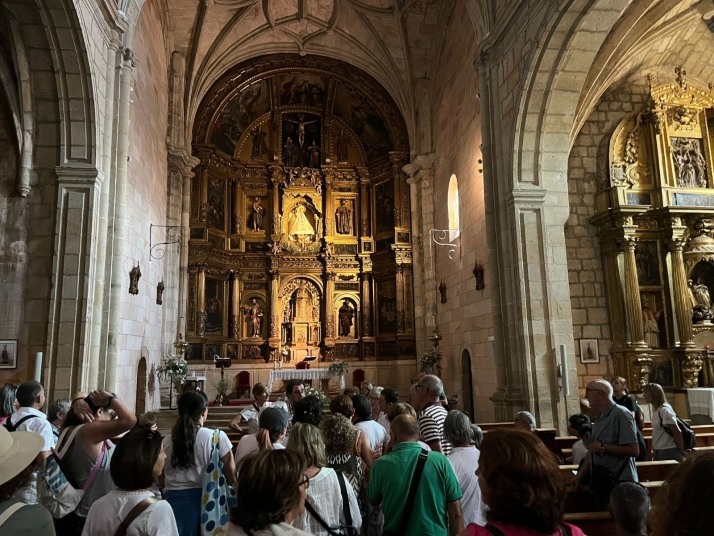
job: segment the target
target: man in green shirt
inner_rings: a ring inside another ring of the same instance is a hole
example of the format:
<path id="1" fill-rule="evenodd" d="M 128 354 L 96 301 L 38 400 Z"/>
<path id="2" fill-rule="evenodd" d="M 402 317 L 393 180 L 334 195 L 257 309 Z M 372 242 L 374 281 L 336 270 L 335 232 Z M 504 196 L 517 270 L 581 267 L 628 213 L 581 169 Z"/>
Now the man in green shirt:
<path id="1" fill-rule="evenodd" d="M 411 482 L 422 447 L 418 442 L 419 436 L 419 427 L 416 418 L 409 415 L 400 415 L 391 422 L 390 432 L 393 447 L 390 453 L 379 458 L 373 465 L 367 491 L 367 496 L 372 504 L 381 504 L 384 515 L 384 530 L 396 532 L 399 528 Z M 419 483 L 412 511 L 407 514 L 408 520 L 406 534 L 425 536 L 454 536 L 464 528 L 460 501 L 462 494 L 458 481 L 449 462 L 445 456 L 436 452 L 429 452 Z"/>

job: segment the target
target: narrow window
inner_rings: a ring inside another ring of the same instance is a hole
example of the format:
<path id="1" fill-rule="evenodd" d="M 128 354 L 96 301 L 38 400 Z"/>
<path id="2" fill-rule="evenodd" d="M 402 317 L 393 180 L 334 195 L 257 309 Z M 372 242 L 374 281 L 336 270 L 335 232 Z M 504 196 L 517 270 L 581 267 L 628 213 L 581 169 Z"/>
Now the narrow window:
<path id="1" fill-rule="evenodd" d="M 449 236 L 451 243 L 460 236 L 460 221 L 459 200 L 458 183 L 456 175 L 452 174 L 450 179 L 448 191 L 448 222 L 450 231 Z"/>

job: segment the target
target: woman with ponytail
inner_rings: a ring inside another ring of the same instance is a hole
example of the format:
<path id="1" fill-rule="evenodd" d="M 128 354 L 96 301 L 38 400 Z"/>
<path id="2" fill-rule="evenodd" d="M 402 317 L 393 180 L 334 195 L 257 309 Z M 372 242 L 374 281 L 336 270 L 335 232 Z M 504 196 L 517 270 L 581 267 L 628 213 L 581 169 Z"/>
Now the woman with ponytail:
<path id="1" fill-rule="evenodd" d="M 167 460 L 164 469 L 164 496 L 173 509 L 179 536 L 200 536 L 201 504 L 203 477 L 207 470 L 211 457 L 213 430 L 202 427 L 208 415 L 208 400 L 204 392 L 198 391 L 187 391 L 179 398 L 178 405 L 179 416 L 170 436 L 164 438 L 163 445 Z M 232 485 L 235 481 L 235 464 L 231 450 L 232 445 L 225 432 L 219 431 L 218 447 L 225 477 L 228 483 Z"/>

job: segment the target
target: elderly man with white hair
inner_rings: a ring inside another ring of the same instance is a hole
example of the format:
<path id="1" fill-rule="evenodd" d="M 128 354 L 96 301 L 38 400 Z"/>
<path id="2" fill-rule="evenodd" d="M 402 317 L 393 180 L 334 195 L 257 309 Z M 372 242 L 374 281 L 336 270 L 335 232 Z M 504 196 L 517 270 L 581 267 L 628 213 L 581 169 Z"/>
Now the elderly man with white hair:
<path id="1" fill-rule="evenodd" d="M 586 385 L 586 396 L 591 406 L 599 415 L 593 424 L 592 437 L 586 444 L 589 453 L 574 480 L 575 485 L 587 474 L 591 474 L 591 488 L 604 504 L 600 506 L 607 507 L 610 490 L 604 489 L 598 494 L 601 484 L 608 481 L 608 472 L 610 477 L 610 489 L 612 482 L 639 482 L 634 458 L 639 454 L 636 425 L 632 413 L 623 407 L 616 404 L 613 399 L 613 389 L 610 383 L 604 380 L 595 380 Z"/>

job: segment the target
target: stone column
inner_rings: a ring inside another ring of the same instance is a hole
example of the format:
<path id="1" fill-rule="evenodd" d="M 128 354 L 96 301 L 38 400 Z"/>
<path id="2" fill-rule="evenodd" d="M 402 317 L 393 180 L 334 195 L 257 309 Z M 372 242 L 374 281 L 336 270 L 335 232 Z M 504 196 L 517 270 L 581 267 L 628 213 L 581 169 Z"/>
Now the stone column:
<path id="1" fill-rule="evenodd" d="M 635 257 L 635 249 L 637 238 L 633 237 L 624 237 L 617 243 L 623 255 L 624 267 L 624 272 L 625 308 L 627 316 L 627 324 L 629 327 L 630 344 L 635 347 L 647 348 L 647 346 L 644 340 L 644 331 L 642 317 L 641 297 L 640 297 L 636 264 Z"/>
<path id="2" fill-rule="evenodd" d="M 694 347 L 693 336 L 691 306 L 687 299 L 689 295 L 686 272 L 683 257 L 683 248 L 686 242 L 685 238 L 671 238 L 666 241 L 670 253 L 672 274 L 671 274 L 673 289 L 672 297 L 674 302 L 674 307 L 677 324 L 677 330 L 680 347 Z"/>
<path id="3" fill-rule="evenodd" d="M 240 339 L 240 280 L 239 273 L 231 271 L 229 275 L 230 282 L 231 296 L 229 324 L 229 338 L 236 340 Z"/>
<path id="4" fill-rule="evenodd" d="M 103 381 L 99 378 L 98 387 L 111 392 L 116 391 L 117 355 L 118 351 L 117 344 L 121 328 L 120 311 L 123 291 L 128 285 L 128 276 L 125 269 L 125 233 L 126 227 L 127 165 L 129 143 L 131 84 L 133 69 L 136 65 L 136 58 L 131 48 L 124 48 L 122 55 L 122 70 L 119 88 L 118 131 L 114 201 L 112 265 L 106 366 Z"/>
<path id="5" fill-rule="evenodd" d="M 203 264 L 198 267 L 196 298 L 196 329 L 195 327 L 196 336 L 201 337 L 204 335 L 206 314 L 205 307 L 205 270 L 206 266 Z"/>

